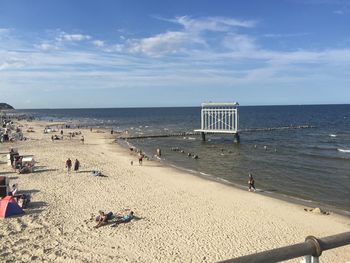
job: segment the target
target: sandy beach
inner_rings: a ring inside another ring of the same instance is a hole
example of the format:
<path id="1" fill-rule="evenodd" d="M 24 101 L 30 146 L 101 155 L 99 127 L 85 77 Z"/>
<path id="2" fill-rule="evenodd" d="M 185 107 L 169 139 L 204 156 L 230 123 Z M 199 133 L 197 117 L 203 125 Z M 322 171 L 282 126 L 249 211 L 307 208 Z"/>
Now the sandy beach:
<path id="1" fill-rule="evenodd" d="M 332 213 L 328 215 L 304 211 L 305 206 L 290 203 L 200 178 L 194 175 L 165 166 L 157 162 L 144 160 L 142 167 L 138 165 L 137 157 L 115 143 L 115 136 L 107 132 L 96 132 L 96 130 L 80 129 L 85 139 L 85 143 L 81 144 L 79 135 L 71 139 L 67 136 L 69 131 L 78 131 L 78 129 L 64 129 L 64 140 L 51 141 L 51 134 L 43 134 L 46 122 L 32 121 L 34 122 L 21 121 L 27 140 L 4 144 L 0 144 L 0 152 L 4 153 L 11 147 L 17 148 L 21 155 L 34 155 L 36 162 L 36 172 L 28 174 L 17 174 L 5 163 L 0 163 L 0 174 L 9 176 L 11 184 L 17 183 L 21 192 L 31 194 L 32 202 L 23 216 L 0 220 L 0 262 L 204 262 L 213 262 L 301 242 L 309 235 L 321 237 L 350 231 L 350 218 Z M 112 228 L 108 225 L 97 229 L 93 228 L 99 210 L 117 212 L 125 214 L 132 210 L 138 219 Z M 350 246 L 324 252 L 321 258 L 322 262 L 350 262 Z M 66 158 L 77 159 L 82 163 L 78 173 L 73 172 L 68 177 L 65 167 Z M 101 170 L 104 177 L 91 176 L 91 170 Z M 2 153 L 0 161 L 6 162 L 6 156 Z M 29 127 L 33 127 L 34 132 L 25 132 Z M 290 262 L 300 262 L 299 258 Z M 134 165 L 130 164 L 133 159 Z"/>

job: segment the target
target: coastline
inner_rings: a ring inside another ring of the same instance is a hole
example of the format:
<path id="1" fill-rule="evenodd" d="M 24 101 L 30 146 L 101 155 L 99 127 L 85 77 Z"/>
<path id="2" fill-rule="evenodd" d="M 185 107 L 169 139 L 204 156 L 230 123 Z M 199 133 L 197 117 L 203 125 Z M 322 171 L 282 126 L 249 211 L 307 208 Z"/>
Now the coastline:
<path id="1" fill-rule="evenodd" d="M 310 200 L 304 199 L 300 197 L 293 196 L 282 193 L 273 192 L 262 189 L 257 188 L 256 194 L 260 194 L 266 196 L 279 200 L 306 207 L 308 209 L 320 208 L 323 211 L 325 211 L 338 214 L 338 215 L 348 217 L 350 218 L 350 211 L 333 206 L 322 203 L 314 200 Z M 180 172 L 187 173 L 193 175 L 202 179 L 211 181 L 241 190 L 247 191 L 247 185 L 238 184 L 216 176 L 211 174 L 206 174 L 200 171 L 192 170 L 172 163 L 165 160 L 161 158 L 154 158 L 154 156 L 151 156 L 150 161 L 157 162 L 167 167 L 174 169 Z M 124 149 L 127 155 L 127 147 L 131 146 L 137 149 L 136 146 L 123 139 L 116 138 L 116 144 Z M 146 152 L 147 157 L 151 155 Z M 123 146 L 123 143 L 128 144 Z"/>
<path id="2" fill-rule="evenodd" d="M 35 133 L 25 133 L 29 140 L 12 144 L 1 145 L 1 153 L 10 146 L 17 147 L 22 154 L 34 154 L 39 168 L 37 172 L 26 175 L 12 174 L 10 169 L 5 165 L 0 166 L 0 174 L 8 174 L 12 183 L 19 183 L 20 190 L 33 192 L 32 208 L 28 208 L 24 216 L 1 220 L 0 235 L 3 241 L 0 247 L 0 256 L 7 262 L 22 260 L 66 262 L 213 262 L 295 243 L 302 242 L 307 235 L 321 237 L 349 231 L 350 219 L 337 214 L 323 215 L 304 211 L 302 206 L 262 195 L 253 193 L 210 180 L 205 180 L 192 174 L 152 161 L 146 161 L 142 166 L 136 165 L 135 156 L 127 154 L 127 150 L 117 145 L 107 132 L 97 133 L 84 129 L 80 129 L 87 140 L 82 144 L 76 139 L 51 142 L 50 136 L 42 133 L 43 128 L 47 122 L 22 122 L 24 131 L 29 126 L 34 127 Z M 96 230 L 92 228 L 95 223 L 89 219 L 101 209 L 114 211 L 132 209 L 141 219 L 118 227 L 114 229 L 107 226 Z M 350 250 L 348 246 L 325 252 L 322 258 L 322 262 L 344 262 L 350 258 Z M 64 169 L 64 161 L 69 156 L 80 159 L 82 166 L 81 172 L 68 177 Z M 89 172 L 94 169 L 100 169 L 107 177 L 98 178 L 92 177 Z M 64 129 L 65 134 L 70 131 L 79 129 Z M 129 165 L 131 159 L 135 161 L 133 166 Z M 7 241 L 14 246 L 6 246 Z"/>

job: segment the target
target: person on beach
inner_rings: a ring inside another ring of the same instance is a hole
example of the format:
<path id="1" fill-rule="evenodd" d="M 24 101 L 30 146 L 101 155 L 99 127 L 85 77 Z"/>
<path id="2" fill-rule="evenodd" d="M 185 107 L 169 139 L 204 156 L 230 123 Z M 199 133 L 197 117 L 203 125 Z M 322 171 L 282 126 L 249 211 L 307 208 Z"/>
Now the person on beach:
<path id="1" fill-rule="evenodd" d="M 10 154 L 10 162 L 12 167 L 14 167 L 14 152 L 12 148 L 11 147 Z"/>
<path id="2" fill-rule="evenodd" d="M 68 175 L 70 175 L 71 168 L 72 166 L 72 162 L 70 158 L 68 158 L 66 162 L 67 174 Z"/>
<path id="3" fill-rule="evenodd" d="M 83 145 L 84 143 L 85 139 L 84 141 L 84 136 L 82 136 L 80 140 Z"/>
<path id="4" fill-rule="evenodd" d="M 254 193 L 256 191 L 255 184 L 254 186 L 255 182 L 254 179 L 251 173 L 249 173 L 248 186 L 248 191 L 251 191 L 252 187 L 254 189 Z"/>
<path id="5" fill-rule="evenodd" d="M 127 223 L 131 221 L 133 218 L 134 220 L 134 213 L 132 210 L 130 213 L 120 217 L 120 216 L 118 217 L 117 215 L 117 221 L 112 225 L 111 226 L 111 227 L 115 227 L 119 224 L 123 223 Z"/>
<path id="6" fill-rule="evenodd" d="M 13 184 L 12 187 L 12 191 L 11 192 L 12 196 L 16 196 L 18 191 L 18 189 L 17 184 Z"/>
<path id="7" fill-rule="evenodd" d="M 78 159 L 76 159 L 74 165 L 74 171 L 77 172 L 79 171 L 80 163 Z"/>
<path id="8" fill-rule="evenodd" d="M 140 152 L 138 157 L 139 163 L 139 165 L 142 166 L 142 163 L 144 155 L 141 153 Z"/>
<path id="9" fill-rule="evenodd" d="M 99 216 L 96 218 L 97 224 L 94 228 L 98 228 L 102 226 L 107 224 L 108 220 L 112 219 L 113 215 L 113 213 L 111 212 L 107 213 L 107 214 L 100 210 L 99 212 Z"/>

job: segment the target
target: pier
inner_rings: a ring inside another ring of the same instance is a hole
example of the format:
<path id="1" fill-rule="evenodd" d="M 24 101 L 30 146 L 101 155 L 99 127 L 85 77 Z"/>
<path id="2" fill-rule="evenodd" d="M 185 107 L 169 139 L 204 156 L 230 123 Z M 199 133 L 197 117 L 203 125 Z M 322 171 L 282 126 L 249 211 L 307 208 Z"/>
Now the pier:
<path id="1" fill-rule="evenodd" d="M 206 139 L 206 134 L 232 134 L 234 137 L 234 142 L 239 143 L 240 139 L 238 131 L 238 102 L 233 102 L 231 103 L 202 103 L 201 116 L 201 129 L 195 130 L 195 132 L 200 132 L 204 142 Z"/>

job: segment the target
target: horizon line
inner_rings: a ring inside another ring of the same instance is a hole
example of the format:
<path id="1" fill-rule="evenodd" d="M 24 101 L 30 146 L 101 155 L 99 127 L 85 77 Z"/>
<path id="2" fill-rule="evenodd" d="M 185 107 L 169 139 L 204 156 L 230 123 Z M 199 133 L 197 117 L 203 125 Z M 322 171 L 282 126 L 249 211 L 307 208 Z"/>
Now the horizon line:
<path id="1" fill-rule="evenodd" d="M 66 110 L 73 109 L 132 109 L 153 108 L 194 108 L 196 107 L 201 108 L 201 104 L 196 106 L 136 106 L 116 107 L 86 107 L 70 108 L 72 107 L 64 108 L 16 108 L 13 110 L 63 110 L 68 109 Z M 328 106 L 341 105 L 350 105 L 350 103 L 316 103 L 314 104 L 270 104 L 250 105 L 252 104 L 244 105 L 239 105 L 239 107 L 262 107 L 281 106 L 325 106 L 330 105 Z"/>

